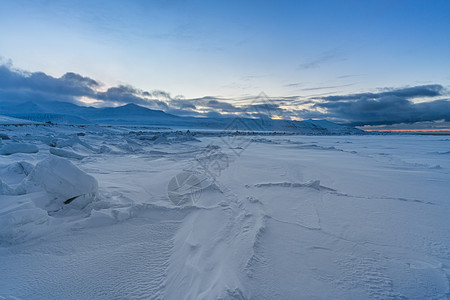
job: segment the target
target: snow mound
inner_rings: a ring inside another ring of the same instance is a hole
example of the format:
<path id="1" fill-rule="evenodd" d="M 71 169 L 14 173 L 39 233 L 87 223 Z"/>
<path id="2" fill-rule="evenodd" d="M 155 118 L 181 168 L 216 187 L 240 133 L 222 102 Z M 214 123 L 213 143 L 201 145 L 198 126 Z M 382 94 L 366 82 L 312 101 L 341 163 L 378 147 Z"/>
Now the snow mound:
<path id="1" fill-rule="evenodd" d="M 0 154 L 3 155 L 9 155 L 17 153 L 37 153 L 40 149 L 36 146 L 31 144 L 17 143 L 9 143 L 11 144 L 6 144 L 0 148 Z"/>
<path id="2" fill-rule="evenodd" d="M 57 210 L 67 204 L 80 209 L 84 207 L 91 202 L 97 197 L 98 188 L 98 184 L 95 178 L 80 170 L 69 161 L 65 159 L 54 157 L 50 157 L 38 163 L 27 178 L 26 186 L 28 192 L 38 191 L 43 189 L 48 193 L 49 197 L 45 197 L 36 200 L 38 206 L 49 211 Z"/>

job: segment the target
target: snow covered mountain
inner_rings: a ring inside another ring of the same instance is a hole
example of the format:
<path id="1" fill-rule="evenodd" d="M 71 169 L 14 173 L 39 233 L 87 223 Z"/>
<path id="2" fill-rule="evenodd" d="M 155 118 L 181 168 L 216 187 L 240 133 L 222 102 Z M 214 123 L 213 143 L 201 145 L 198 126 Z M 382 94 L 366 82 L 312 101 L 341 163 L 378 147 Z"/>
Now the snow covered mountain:
<path id="1" fill-rule="evenodd" d="M 347 126 L 337 124 L 324 120 L 311 120 L 299 121 L 264 119 L 257 119 L 238 117 L 209 118 L 183 117 L 170 114 L 160 110 L 154 110 L 134 104 L 127 104 L 122 106 L 99 108 L 79 106 L 71 103 L 56 101 L 35 103 L 31 101 L 22 103 L 0 103 L 0 115 L 37 122 L 51 122 L 57 124 L 93 124 L 116 125 L 146 125 L 188 129 L 206 129 L 232 131 L 275 131 L 292 132 L 304 134 L 362 134 L 363 131 Z"/>

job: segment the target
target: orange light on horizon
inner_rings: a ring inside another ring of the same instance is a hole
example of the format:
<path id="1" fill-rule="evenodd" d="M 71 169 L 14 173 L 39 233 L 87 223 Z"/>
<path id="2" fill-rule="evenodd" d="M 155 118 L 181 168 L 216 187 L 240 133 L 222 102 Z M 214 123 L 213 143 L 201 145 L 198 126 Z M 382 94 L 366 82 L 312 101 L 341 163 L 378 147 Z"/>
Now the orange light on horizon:
<path id="1" fill-rule="evenodd" d="M 366 131 L 373 132 L 371 131 L 378 132 L 376 131 L 381 132 L 450 132 L 450 129 L 389 129 L 366 129 L 363 131 Z"/>

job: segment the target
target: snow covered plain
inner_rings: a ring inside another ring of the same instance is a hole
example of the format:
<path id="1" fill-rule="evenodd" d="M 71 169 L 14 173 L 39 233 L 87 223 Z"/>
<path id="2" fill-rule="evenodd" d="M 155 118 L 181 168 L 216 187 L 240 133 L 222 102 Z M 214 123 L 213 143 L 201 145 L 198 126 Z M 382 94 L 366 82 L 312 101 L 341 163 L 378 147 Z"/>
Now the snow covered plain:
<path id="1" fill-rule="evenodd" d="M 0 299 L 450 299 L 450 138 L 440 136 L 375 136 L 225 135 L 213 132 L 192 134 L 184 132 L 162 133 L 146 127 L 52 126 L 0 126 Z"/>

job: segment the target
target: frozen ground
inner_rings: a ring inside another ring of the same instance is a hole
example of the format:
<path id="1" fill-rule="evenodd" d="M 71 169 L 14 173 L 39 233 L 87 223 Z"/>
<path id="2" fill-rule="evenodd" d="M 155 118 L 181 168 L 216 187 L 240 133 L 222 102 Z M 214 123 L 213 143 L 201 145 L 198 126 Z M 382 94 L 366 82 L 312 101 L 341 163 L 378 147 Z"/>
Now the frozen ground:
<path id="1" fill-rule="evenodd" d="M 450 299 L 450 138 L 435 136 L 326 136 L 266 135 L 262 136 L 172 133 L 160 133 L 148 128 L 52 126 L 0 126 L 0 299 Z"/>

